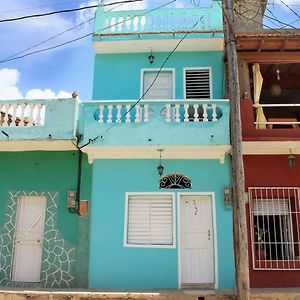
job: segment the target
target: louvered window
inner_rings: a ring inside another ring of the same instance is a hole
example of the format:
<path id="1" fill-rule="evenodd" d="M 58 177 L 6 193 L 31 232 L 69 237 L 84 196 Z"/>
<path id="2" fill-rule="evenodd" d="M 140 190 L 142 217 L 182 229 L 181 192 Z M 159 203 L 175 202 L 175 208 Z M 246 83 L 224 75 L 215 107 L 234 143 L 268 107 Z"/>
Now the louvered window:
<path id="1" fill-rule="evenodd" d="M 211 81 L 211 72 L 209 68 L 201 68 L 197 69 L 186 69 L 185 72 L 185 98 L 188 99 L 208 99 L 212 98 Z"/>
<path id="2" fill-rule="evenodd" d="M 161 71 L 157 78 L 158 71 L 147 71 L 143 73 L 143 94 L 145 94 L 143 98 L 146 99 L 150 100 L 159 99 L 173 99 L 174 97 L 173 76 L 173 72 L 171 71 Z M 149 89 L 150 85 L 152 87 Z"/>
<path id="3" fill-rule="evenodd" d="M 127 227 L 125 232 L 127 245 L 146 246 L 174 246 L 174 231 L 173 227 L 174 215 L 174 203 L 172 194 L 132 194 L 128 196 Z"/>

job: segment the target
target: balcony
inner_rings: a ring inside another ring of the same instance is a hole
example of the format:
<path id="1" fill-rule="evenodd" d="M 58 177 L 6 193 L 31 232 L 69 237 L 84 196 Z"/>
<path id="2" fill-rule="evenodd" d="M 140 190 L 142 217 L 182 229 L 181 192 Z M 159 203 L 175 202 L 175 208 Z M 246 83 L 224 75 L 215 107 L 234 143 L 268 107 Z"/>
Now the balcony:
<path id="1" fill-rule="evenodd" d="M 242 132 L 244 141 L 300 141 L 300 123 L 297 116 L 300 111 L 300 104 L 294 104 L 290 103 L 286 104 L 262 104 L 261 107 L 265 110 L 266 122 L 255 122 L 255 108 L 253 105 L 253 100 L 249 99 L 241 99 Z"/>
<path id="2" fill-rule="evenodd" d="M 29 140 L 49 141 L 62 140 L 73 140 L 75 135 L 76 107 L 76 99 L 54 99 L 52 100 L 10 100 L 0 101 L 0 142 L 24 141 Z"/>
<path id="3" fill-rule="evenodd" d="M 111 11 L 105 12 L 102 7 L 97 10 L 95 24 L 94 35 L 93 39 L 94 43 L 94 47 L 97 53 L 147 52 L 151 49 L 157 52 L 169 51 L 188 32 L 190 33 L 185 42 L 181 46 L 181 51 L 214 50 L 222 50 L 222 40 L 223 34 L 222 13 L 220 5 L 214 0 L 211 8 L 185 9 L 163 9 L 120 11 Z M 196 37 L 206 39 L 206 43 L 195 42 Z M 134 43 L 128 43 L 128 40 L 134 41 Z"/>
<path id="4" fill-rule="evenodd" d="M 84 138 L 81 143 L 81 146 L 85 144 L 91 139 L 98 137 L 97 141 L 90 143 L 88 147 L 95 147 L 102 146 L 106 147 L 151 146 L 217 146 L 230 144 L 229 133 L 229 104 L 228 100 L 209 100 L 205 101 L 191 100 L 143 100 L 136 105 L 136 101 L 95 101 L 82 103 L 82 108 L 84 116 Z"/>

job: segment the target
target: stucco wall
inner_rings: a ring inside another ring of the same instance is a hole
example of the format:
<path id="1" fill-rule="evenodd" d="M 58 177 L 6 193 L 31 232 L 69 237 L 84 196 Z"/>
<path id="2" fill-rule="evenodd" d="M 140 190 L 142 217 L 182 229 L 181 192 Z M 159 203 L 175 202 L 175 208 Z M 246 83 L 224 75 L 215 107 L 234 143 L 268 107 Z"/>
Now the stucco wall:
<path id="1" fill-rule="evenodd" d="M 287 155 L 257 155 L 249 156 L 244 156 L 245 176 L 245 180 L 246 192 L 249 187 L 299 187 L 300 179 L 300 166 L 299 162 L 300 156 L 296 154 L 297 161 L 295 169 L 288 166 Z M 250 276 L 251 288 L 268 288 L 291 287 L 299 287 L 300 270 L 254 270 L 252 262 L 252 253 L 250 235 L 248 234 Z M 248 232 L 250 233 L 250 228 L 249 205 L 247 205 L 247 214 Z"/>
<path id="2" fill-rule="evenodd" d="M 84 237 L 77 237 L 77 232 L 82 225 L 78 226 L 78 215 L 69 213 L 67 206 L 67 191 L 76 190 L 78 157 L 76 151 L 60 152 L 40 152 L 0 153 L 1 170 L 0 179 L 1 184 L 0 203 L 0 236 L 1 240 L 0 259 L 1 266 L 0 279 L 0 284 L 5 286 L 48 287 L 85 287 L 87 280 L 87 255 L 80 257 L 81 263 L 81 271 L 76 273 L 76 267 L 78 259 L 78 253 L 84 253 L 83 248 L 87 247 L 87 239 L 84 243 Z M 13 250 L 14 229 L 18 199 L 22 195 L 45 195 L 47 199 L 41 273 L 41 282 L 36 284 L 11 282 L 10 278 Z M 90 183 L 89 170 L 85 170 L 86 184 Z M 86 158 L 83 165 L 87 165 Z"/>
<path id="3" fill-rule="evenodd" d="M 178 242 L 175 249 L 143 248 L 127 248 L 123 246 L 125 198 L 125 192 L 163 192 L 158 187 L 159 179 L 156 168 L 159 162 L 155 160 L 95 160 L 93 164 L 93 179 L 92 190 L 90 251 L 89 274 L 89 288 L 123 289 L 170 288 L 178 288 Z M 185 192 L 214 192 L 216 197 L 216 219 L 217 224 L 219 288 L 232 288 L 235 282 L 234 274 L 232 230 L 232 218 L 231 209 L 225 208 L 223 201 L 223 187 L 230 185 L 230 166 L 227 158 L 225 165 L 220 164 L 218 160 L 172 160 L 162 161 L 165 168 L 165 174 L 176 172 L 181 172 L 192 179 L 192 189 Z M 170 192 L 178 192 L 178 190 L 166 190 Z"/>
<path id="4" fill-rule="evenodd" d="M 151 65 L 148 59 L 149 53 L 131 53 L 127 54 L 114 54 L 96 55 L 95 60 L 94 73 L 93 100 L 110 100 L 139 99 L 140 95 L 141 74 L 141 69 L 146 68 L 160 68 L 169 53 L 152 53 L 155 57 L 154 63 Z M 224 84 L 223 79 L 223 54 L 220 50 L 213 52 L 177 52 L 172 55 L 166 64 L 164 68 L 175 68 L 175 83 L 176 89 L 175 98 L 180 99 L 184 99 L 184 88 L 183 84 L 184 80 L 183 72 L 183 68 L 188 67 L 212 67 L 213 89 L 213 99 L 219 99 L 223 98 L 223 88 Z"/>

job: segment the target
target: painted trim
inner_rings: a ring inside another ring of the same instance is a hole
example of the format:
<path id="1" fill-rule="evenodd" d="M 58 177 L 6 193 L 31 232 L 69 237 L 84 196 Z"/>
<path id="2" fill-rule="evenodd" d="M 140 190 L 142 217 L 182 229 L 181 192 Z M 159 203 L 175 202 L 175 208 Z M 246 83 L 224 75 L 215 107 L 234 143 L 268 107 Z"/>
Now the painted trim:
<path id="1" fill-rule="evenodd" d="M 76 150 L 76 147 L 72 140 L 21 140 L 17 141 L 0 141 L 0 150 L 1 152 L 6 151 L 40 151 L 38 150 L 45 151 L 61 151 Z"/>
<path id="2" fill-rule="evenodd" d="M 209 146 L 167 146 L 160 145 L 156 146 L 129 146 L 125 147 L 121 146 L 89 146 L 82 149 L 83 152 L 88 154 L 89 163 L 93 163 L 94 159 L 157 159 L 157 151 L 160 147 L 164 149 L 164 159 L 214 159 L 219 160 L 221 164 L 224 164 L 226 155 L 230 153 L 231 149 L 231 145 Z"/>
<path id="3" fill-rule="evenodd" d="M 169 35 L 170 39 L 166 34 L 166 39 L 142 39 L 140 38 L 133 41 L 126 40 L 122 41 L 121 40 L 111 41 L 108 40 L 96 41 L 93 42 L 93 47 L 97 55 L 98 54 L 128 53 L 149 53 L 152 48 L 154 52 L 168 52 L 172 51 L 179 42 L 181 38 L 174 38 L 171 32 Z M 180 51 L 192 52 L 205 51 L 224 51 L 224 37 L 205 38 L 207 37 L 200 38 L 202 37 L 192 38 L 185 39 L 185 42 L 180 45 Z"/>
<path id="4" fill-rule="evenodd" d="M 300 154 L 300 141 L 245 141 L 242 143 L 243 149 L 243 155 L 261 155 L 265 154 L 274 155 L 289 155 L 291 149 L 292 154 Z"/>
<path id="5" fill-rule="evenodd" d="M 182 263 L 181 262 L 181 220 L 180 216 L 181 210 L 181 197 L 184 196 L 188 196 L 192 195 L 199 196 L 209 196 L 211 197 L 213 226 L 214 234 L 214 274 L 215 279 L 214 288 L 217 289 L 219 285 L 218 280 L 219 276 L 218 271 L 218 250 L 217 235 L 216 212 L 215 197 L 215 193 L 213 192 L 178 192 L 177 195 L 177 219 L 178 225 L 177 223 L 178 241 L 178 289 L 181 289 L 181 283 L 182 279 L 181 270 Z"/>
<path id="6" fill-rule="evenodd" d="M 143 68 L 141 69 L 140 82 L 140 99 L 143 95 L 144 91 L 144 76 L 145 72 L 159 72 L 157 71 L 166 72 L 172 72 L 173 88 L 173 96 L 172 100 L 174 100 L 176 95 L 175 96 L 176 91 L 175 84 L 176 86 L 175 73 L 176 72 L 175 68 L 161 68 L 163 69 L 157 68 Z M 151 101 L 151 102 L 153 101 L 148 99 L 144 101 Z M 169 98 L 168 100 L 170 100 Z"/>
<path id="7" fill-rule="evenodd" d="M 125 205 L 124 226 L 123 247 L 134 248 L 158 248 L 171 249 L 175 249 L 176 247 L 177 242 L 176 237 L 176 197 L 175 192 L 126 192 L 125 197 Z M 127 238 L 128 216 L 128 208 L 129 196 L 132 195 L 168 195 L 172 196 L 173 210 L 173 244 L 171 245 L 146 245 L 128 244 L 127 242 Z"/>
<path id="8" fill-rule="evenodd" d="M 186 75 L 186 71 L 189 70 L 207 70 L 208 68 L 209 72 L 210 90 L 210 100 L 214 99 L 213 98 L 213 88 L 212 71 L 212 67 L 210 66 L 205 67 L 201 66 L 203 67 L 187 67 L 183 68 L 183 88 L 184 86 L 183 95 L 184 99 L 188 99 L 186 97 L 186 79 L 185 81 Z M 196 101 L 201 101 L 201 99 L 200 99 Z"/>

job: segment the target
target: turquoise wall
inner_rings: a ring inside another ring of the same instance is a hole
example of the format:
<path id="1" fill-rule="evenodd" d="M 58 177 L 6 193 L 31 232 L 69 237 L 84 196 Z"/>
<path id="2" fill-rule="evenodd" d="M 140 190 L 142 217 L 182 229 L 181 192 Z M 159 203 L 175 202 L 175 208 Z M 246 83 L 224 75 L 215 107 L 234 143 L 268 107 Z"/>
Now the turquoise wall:
<path id="1" fill-rule="evenodd" d="M 158 164 L 158 160 L 95 160 L 93 164 L 93 171 L 91 217 L 90 251 L 89 272 L 89 288 L 126 289 L 178 288 L 178 249 L 140 248 L 131 248 L 123 247 L 125 196 L 125 192 L 162 192 L 158 187 L 159 179 L 156 168 Z M 234 288 L 234 268 L 232 230 L 232 214 L 231 209 L 226 208 L 223 203 L 223 188 L 230 185 L 230 166 L 228 158 L 223 166 L 216 160 L 167 160 L 162 162 L 165 167 L 165 174 L 176 172 L 183 173 L 192 179 L 192 189 L 185 192 L 215 192 L 216 202 L 219 273 L 219 288 Z M 167 190 L 172 193 L 177 190 Z"/>
<path id="2" fill-rule="evenodd" d="M 69 190 L 76 190 L 77 184 L 77 177 L 78 155 L 77 151 L 51 152 L 35 151 L 37 152 L 18 152 L 0 153 L 1 168 L 0 179 L 1 184 L 0 203 L 0 238 L 1 242 L 0 255 L 0 285 L 30 287 L 87 287 L 87 264 L 88 256 L 85 249 L 88 242 L 85 237 L 76 235 L 87 222 L 82 219 L 78 224 L 78 215 L 69 213 L 67 206 L 67 194 Z M 14 228 L 18 199 L 19 195 L 45 195 L 47 199 L 47 207 L 45 221 L 41 275 L 41 282 L 36 284 L 11 282 L 10 277 Z M 84 156 L 84 170 L 83 174 L 84 182 L 84 187 L 82 191 L 82 199 L 89 199 L 91 168 Z M 80 265 L 80 271 L 77 270 L 78 261 Z"/>
<path id="3" fill-rule="evenodd" d="M 94 73 L 93 96 L 93 100 L 118 100 L 139 99 L 140 95 L 140 91 L 141 69 L 146 68 L 160 68 L 169 53 L 152 53 L 155 57 L 154 63 L 151 65 L 148 59 L 149 53 L 131 53 L 127 54 L 98 54 L 95 58 Z M 219 99 L 223 98 L 223 76 L 224 72 L 223 67 L 223 54 L 220 50 L 213 52 L 175 52 L 166 63 L 165 68 L 175 68 L 176 99 L 184 99 L 183 74 L 183 68 L 188 67 L 212 67 L 213 87 L 213 99 Z"/>

